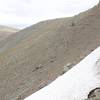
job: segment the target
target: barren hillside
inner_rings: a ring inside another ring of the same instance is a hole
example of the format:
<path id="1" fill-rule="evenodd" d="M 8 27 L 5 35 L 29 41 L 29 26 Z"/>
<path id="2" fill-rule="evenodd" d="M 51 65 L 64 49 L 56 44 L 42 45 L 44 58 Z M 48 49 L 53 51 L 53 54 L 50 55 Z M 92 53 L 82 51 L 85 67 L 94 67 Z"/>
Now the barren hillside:
<path id="1" fill-rule="evenodd" d="M 49 83 L 57 77 L 62 74 L 70 68 L 75 64 L 77 63 L 93 50 L 100 45 L 100 5 L 97 5 L 97 6 L 85 12 L 74 17 L 68 18 L 64 18 L 46 21 L 38 23 L 32 26 L 20 31 L 15 34 L 13 34 L 4 40 L 0 42 L 0 100 L 19 100 L 30 94 L 43 87 L 47 84 Z M 68 65 L 68 68 L 64 68 L 65 65 Z"/>

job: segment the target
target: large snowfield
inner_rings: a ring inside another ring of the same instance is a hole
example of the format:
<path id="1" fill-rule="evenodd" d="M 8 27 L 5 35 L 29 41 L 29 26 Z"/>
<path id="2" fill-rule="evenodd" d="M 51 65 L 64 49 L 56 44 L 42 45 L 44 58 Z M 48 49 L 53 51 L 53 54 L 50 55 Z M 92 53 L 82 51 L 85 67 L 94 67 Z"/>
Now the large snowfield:
<path id="1" fill-rule="evenodd" d="M 82 100 L 86 99 L 90 91 L 96 88 L 100 87 L 100 47 L 98 48 L 90 54 L 78 64 L 75 66 L 70 70 L 63 75 L 59 77 L 53 82 L 49 85 L 38 91 L 25 99 L 26 100 Z"/>

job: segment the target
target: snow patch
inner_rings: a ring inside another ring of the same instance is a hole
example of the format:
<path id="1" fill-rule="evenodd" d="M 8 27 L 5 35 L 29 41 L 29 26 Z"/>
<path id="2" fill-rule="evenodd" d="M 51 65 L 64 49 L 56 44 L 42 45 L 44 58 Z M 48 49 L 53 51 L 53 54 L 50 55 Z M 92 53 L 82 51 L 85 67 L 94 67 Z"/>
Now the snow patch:
<path id="1" fill-rule="evenodd" d="M 78 64 L 75 66 L 70 70 L 63 75 L 59 77 L 53 82 L 49 85 L 38 91 L 25 99 L 26 100 L 82 100 L 86 99 L 90 91 L 98 87 L 100 87 L 100 47 L 98 48 L 90 54 Z"/>

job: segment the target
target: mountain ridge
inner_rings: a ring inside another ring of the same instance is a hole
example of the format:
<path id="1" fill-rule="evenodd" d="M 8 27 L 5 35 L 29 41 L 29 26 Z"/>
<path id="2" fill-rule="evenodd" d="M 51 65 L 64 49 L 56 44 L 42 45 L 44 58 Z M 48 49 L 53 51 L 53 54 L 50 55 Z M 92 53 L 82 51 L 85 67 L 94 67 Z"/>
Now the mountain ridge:
<path id="1" fill-rule="evenodd" d="M 0 41 L 5 39 L 6 38 L 10 35 L 14 33 L 20 31 L 17 29 L 6 26 L 0 25 Z"/>
<path id="2" fill-rule="evenodd" d="M 43 87 L 51 82 L 60 75 L 64 73 L 64 66 L 67 64 L 71 63 L 72 66 L 76 64 L 93 50 L 100 45 L 100 26 L 100 12 L 99 14 L 100 9 L 99 5 L 98 5 L 93 8 L 89 10 L 88 11 L 75 16 L 75 17 L 52 20 L 44 22 L 41 22 L 18 32 L 9 36 L 9 37 L 5 39 L 0 42 L 0 82 L 1 80 L 0 86 L 1 90 L 0 91 L 0 100 L 16 100 L 19 98 L 23 98 L 36 91 Z M 66 71 L 70 69 L 70 67 L 66 66 L 68 67 Z"/>

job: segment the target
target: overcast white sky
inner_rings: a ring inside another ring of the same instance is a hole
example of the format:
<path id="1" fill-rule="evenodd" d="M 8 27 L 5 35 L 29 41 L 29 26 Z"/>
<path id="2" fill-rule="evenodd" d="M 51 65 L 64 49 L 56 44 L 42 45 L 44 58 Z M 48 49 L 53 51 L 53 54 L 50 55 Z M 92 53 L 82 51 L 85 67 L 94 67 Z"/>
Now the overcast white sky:
<path id="1" fill-rule="evenodd" d="M 42 20 L 57 18 L 62 17 L 72 16 L 79 13 L 80 12 L 84 11 L 92 7 L 98 3 L 100 1 L 98 0 L 0 0 L 0 25 L 12 26 L 13 27 L 23 28 L 33 24 Z"/>

